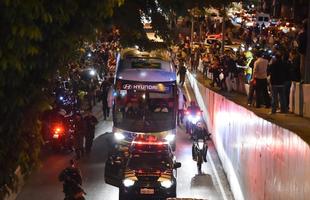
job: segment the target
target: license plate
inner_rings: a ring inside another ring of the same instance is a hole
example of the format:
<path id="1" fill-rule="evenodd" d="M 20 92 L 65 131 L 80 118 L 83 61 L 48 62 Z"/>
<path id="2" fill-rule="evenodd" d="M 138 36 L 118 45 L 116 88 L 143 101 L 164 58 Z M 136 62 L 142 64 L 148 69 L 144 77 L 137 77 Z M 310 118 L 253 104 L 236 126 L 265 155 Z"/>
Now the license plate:
<path id="1" fill-rule="evenodd" d="M 140 194 L 154 194 L 154 189 L 146 188 L 141 188 L 140 190 Z"/>

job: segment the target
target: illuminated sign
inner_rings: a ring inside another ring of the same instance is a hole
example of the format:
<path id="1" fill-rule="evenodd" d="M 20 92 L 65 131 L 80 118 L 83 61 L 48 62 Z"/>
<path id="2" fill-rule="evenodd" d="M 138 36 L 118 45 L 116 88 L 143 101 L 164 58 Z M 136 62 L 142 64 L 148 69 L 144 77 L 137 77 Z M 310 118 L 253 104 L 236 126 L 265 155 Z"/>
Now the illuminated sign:
<path id="1" fill-rule="evenodd" d="M 162 92 L 166 92 L 170 90 L 170 87 L 165 85 L 161 83 L 151 84 L 133 83 L 126 83 L 122 85 L 122 89 L 125 90 L 129 90 L 146 91 Z"/>

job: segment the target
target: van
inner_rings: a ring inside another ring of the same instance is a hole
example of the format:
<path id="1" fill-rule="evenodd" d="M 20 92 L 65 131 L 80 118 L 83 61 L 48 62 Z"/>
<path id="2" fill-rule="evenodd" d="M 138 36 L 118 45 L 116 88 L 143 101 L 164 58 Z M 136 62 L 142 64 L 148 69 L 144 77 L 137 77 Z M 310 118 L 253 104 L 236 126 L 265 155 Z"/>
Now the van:
<path id="1" fill-rule="evenodd" d="M 262 27 L 264 24 L 264 27 L 269 27 L 270 25 L 270 15 L 265 13 L 257 13 L 256 18 L 256 24 L 260 27 Z"/>

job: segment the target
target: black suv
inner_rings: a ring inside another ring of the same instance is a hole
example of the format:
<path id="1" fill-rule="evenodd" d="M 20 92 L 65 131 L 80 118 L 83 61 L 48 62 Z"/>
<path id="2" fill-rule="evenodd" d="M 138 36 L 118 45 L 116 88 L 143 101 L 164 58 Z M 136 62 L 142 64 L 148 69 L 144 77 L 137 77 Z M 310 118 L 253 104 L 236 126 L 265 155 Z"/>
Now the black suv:
<path id="1" fill-rule="evenodd" d="M 119 187 L 119 200 L 123 200 L 150 199 L 165 199 L 171 197 L 176 197 L 176 169 L 181 167 L 181 163 L 176 162 L 169 146 L 167 145 L 135 145 L 127 155 L 122 152 L 115 152 L 109 156 L 105 166 L 105 179 L 106 183 Z"/>

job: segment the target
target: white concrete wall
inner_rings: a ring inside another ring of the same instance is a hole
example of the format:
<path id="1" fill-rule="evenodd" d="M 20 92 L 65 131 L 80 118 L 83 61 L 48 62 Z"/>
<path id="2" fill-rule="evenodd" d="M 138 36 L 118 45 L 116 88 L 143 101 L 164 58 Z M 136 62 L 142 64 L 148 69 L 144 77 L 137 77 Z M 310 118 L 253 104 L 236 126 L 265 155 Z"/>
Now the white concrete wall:
<path id="1" fill-rule="evenodd" d="M 305 200 L 310 199 L 310 146 L 294 133 L 273 124 L 257 116 L 251 111 L 228 100 L 222 96 L 206 88 L 196 81 L 192 75 L 188 74 L 191 85 L 194 90 L 197 100 L 203 112 L 205 120 L 206 120 L 214 142 L 231 186 L 231 188 L 236 200 Z"/>
<path id="2" fill-rule="evenodd" d="M 299 94 L 300 88 L 300 84 L 298 83 L 293 83 L 291 88 L 290 107 L 290 111 L 296 114 L 299 114 L 299 107 L 300 101 L 299 103 L 300 96 L 299 98 L 300 92 Z M 310 84 L 303 84 L 302 86 L 304 99 L 303 104 L 303 116 L 305 117 L 309 117 L 310 119 Z"/>

